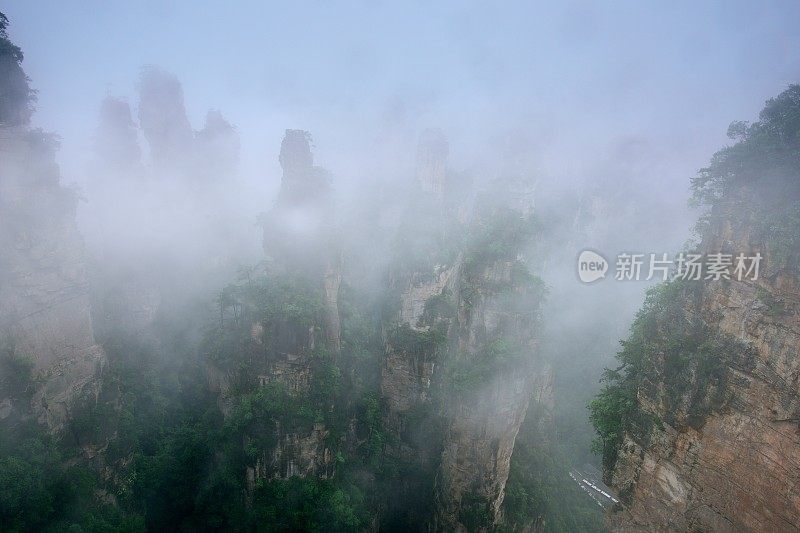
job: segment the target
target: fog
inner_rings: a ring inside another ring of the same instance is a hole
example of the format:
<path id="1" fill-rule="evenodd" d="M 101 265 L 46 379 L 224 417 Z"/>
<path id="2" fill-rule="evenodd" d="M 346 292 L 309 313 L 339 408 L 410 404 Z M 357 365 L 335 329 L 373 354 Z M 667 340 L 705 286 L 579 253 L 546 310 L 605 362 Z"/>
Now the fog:
<path id="1" fill-rule="evenodd" d="M 161 261 L 180 262 L 183 282 L 197 275 L 212 294 L 241 266 L 262 260 L 260 216 L 271 208 L 279 188 L 281 171 L 277 155 L 285 128 L 311 131 L 316 163 L 329 171 L 341 229 L 351 244 L 372 238 L 352 260 L 368 263 L 374 277 L 390 259 L 380 243 L 388 233 L 366 233 L 360 216 L 390 227 L 401 210 L 395 194 L 412 186 L 420 134 L 432 126 L 442 131 L 449 145 L 448 168 L 481 187 L 500 176 L 519 175 L 533 184 L 536 210 L 553 219 L 563 234 L 548 240 L 543 277 L 552 290 L 546 322 L 553 339 L 576 338 L 577 347 L 550 347 L 556 360 L 588 361 L 593 374 L 609 363 L 648 283 L 606 281 L 597 286 L 582 286 L 575 275 L 575 257 L 584 248 L 597 249 L 612 259 L 618 252 L 673 253 L 688 239 L 695 216 L 687 207 L 689 180 L 725 140 L 726 125 L 735 118 L 752 118 L 764 99 L 788 85 L 800 67 L 791 3 L 679 3 L 654 9 L 633 1 L 602 7 L 576 1 L 563 6 L 516 3 L 501 7 L 447 2 L 396 7 L 355 2 L 332 5 L 314 2 L 276 6 L 149 2 L 131 6 L 96 3 L 11 3 L 4 8 L 14 24 L 10 34 L 26 53 L 25 69 L 39 93 L 34 123 L 59 135 L 62 181 L 79 189 L 78 221 L 91 256 L 99 263 L 117 264 L 128 274 Z M 208 282 L 209 261 L 227 265 Z M 591 355 L 584 353 L 583 342 L 596 347 Z M 600 376 L 583 376 L 583 387 Z"/>
<path id="2" fill-rule="evenodd" d="M 397 259 L 393 242 L 405 226 L 423 168 L 439 165 L 449 187 L 442 193 L 468 213 L 501 183 L 513 183 L 506 201 L 531 210 L 541 223 L 540 234 L 525 252 L 547 288 L 538 348 L 554 370 L 555 440 L 575 464 L 594 463 L 585 409 L 652 281 L 614 281 L 613 260 L 620 252 L 673 253 L 683 248 L 700 213 L 689 206 L 690 180 L 728 140 L 725 133 L 731 120 L 754 120 L 764 101 L 796 81 L 800 72 L 799 5 L 792 2 L 680 2 L 648 7 L 639 2 L 542 4 L 521 1 L 499 5 L 474 2 L 344 3 L 305 2 L 264 5 L 260 3 L 144 2 L 131 5 L 94 1 L 77 4 L 60 2 L 4 2 L 2 9 L 10 20 L 9 37 L 25 51 L 24 68 L 38 94 L 32 124 L 58 136 L 61 182 L 77 191 L 77 225 L 85 243 L 91 283 L 95 286 L 93 317 L 98 336 L 106 335 L 122 321 L 133 331 L 145 331 L 156 307 L 203 321 L 212 320 L 221 289 L 285 244 L 299 255 L 298 271 L 313 263 L 310 252 L 333 244 L 345 266 L 344 282 L 377 294 Z M 597 250 L 613 264 L 604 281 L 583 285 L 576 275 L 576 258 L 583 249 Z M 292 129 L 310 133 L 313 161 L 286 145 Z M 292 189 L 292 166 L 320 181 L 310 189 Z M 425 231 L 410 224 L 411 240 Z"/>
<path id="3" fill-rule="evenodd" d="M 241 146 L 235 187 L 225 187 L 238 201 L 237 214 L 251 217 L 269 207 L 281 180 L 277 152 L 285 128 L 305 129 L 314 135 L 316 160 L 334 174 L 335 192 L 341 198 L 412 173 L 418 134 L 427 127 L 441 128 L 450 143 L 450 166 L 486 179 L 512 167 L 536 177 L 540 191 L 566 189 L 581 195 L 594 188 L 624 190 L 622 196 L 639 195 L 664 206 L 664 212 L 680 211 L 688 195 L 688 180 L 726 140 L 726 125 L 734 118 L 752 118 L 764 100 L 795 79 L 798 63 L 792 2 L 753 5 L 746 2 L 678 3 L 653 9 L 630 1 L 602 7 L 575 1 L 562 6 L 513 3 L 500 8 L 472 3 L 411 4 L 403 7 L 355 2 L 328 5 L 314 2 L 272 6 L 243 3 L 223 8 L 215 4 L 146 2 L 132 7 L 93 1 L 76 5 L 10 2 L 4 9 L 13 22 L 12 36 L 26 53 L 25 70 L 39 91 L 35 124 L 59 135 L 62 181 L 79 185 L 87 201 L 80 209 L 83 232 L 91 235 L 91 213 L 104 202 L 93 200 L 95 181 L 89 171 L 97 137 L 106 135 L 99 126 L 102 102 L 109 97 L 129 102 L 146 166 L 157 167 L 161 149 L 146 144 L 147 109 L 140 109 L 137 88 L 143 66 L 154 65 L 175 76 L 177 85 L 164 91 L 182 91 L 186 115 L 172 143 L 203 129 L 209 109 L 235 127 Z M 652 236 L 648 249 L 674 248 L 685 236 L 686 220 L 675 220 L 673 233 L 663 245 Z M 622 247 L 641 248 L 633 237 Z M 613 231 L 634 231 L 628 224 Z"/>
<path id="4" fill-rule="evenodd" d="M 578 2 L 560 6 L 513 3 L 501 8 L 465 3 L 412 4 L 404 7 L 355 2 L 330 5 L 315 2 L 272 6 L 243 3 L 224 7 L 200 3 L 148 3 L 123 7 L 93 1 L 70 7 L 57 2 L 29 4 L 10 2 L 5 10 L 14 23 L 13 36 L 27 54 L 26 70 L 40 89 L 37 122 L 63 136 L 61 161 L 68 180 L 79 180 L 101 100 L 108 94 L 134 99 L 140 66 L 154 64 L 175 75 L 184 84 L 188 115 L 197 130 L 210 107 L 220 109 L 241 132 L 243 173 L 276 188 L 279 170 L 273 154 L 286 126 L 310 130 L 318 140 L 319 158 L 343 177 L 352 175 L 365 165 L 355 153 L 373 153 L 372 144 L 389 139 L 412 144 L 419 128 L 438 126 L 448 133 L 454 157 L 468 166 L 497 157 L 498 147 L 514 142 L 534 145 L 541 170 L 567 177 L 587 173 L 621 140 L 638 137 L 663 148 L 685 164 L 672 179 L 686 179 L 722 142 L 731 117 L 752 117 L 763 99 L 793 81 L 797 67 L 791 2 L 755 6 L 748 2 L 678 3 L 654 9 L 629 1 L 602 8 Z"/>

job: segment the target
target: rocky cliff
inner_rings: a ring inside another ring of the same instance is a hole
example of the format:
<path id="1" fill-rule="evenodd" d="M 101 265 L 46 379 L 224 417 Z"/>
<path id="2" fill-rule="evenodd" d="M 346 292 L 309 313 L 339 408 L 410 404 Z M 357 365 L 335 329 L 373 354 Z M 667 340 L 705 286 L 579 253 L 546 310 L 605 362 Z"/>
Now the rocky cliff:
<path id="1" fill-rule="evenodd" d="M 23 54 L 8 38 L 6 31 L 8 19 L 0 12 L 0 359 L 0 420 L 12 423 L 19 417 L 27 417 L 30 411 L 53 432 L 60 432 L 69 418 L 70 411 L 78 398 L 96 391 L 96 377 L 104 366 L 105 354 L 95 342 L 91 318 L 88 284 L 85 267 L 83 243 L 76 224 L 76 194 L 62 185 L 55 157 L 56 142 L 53 136 L 29 126 L 35 95 L 21 66 Z"/>
<path id="2" fill-rule="evenodd" d="M 276 269 L 295 272 L 323 285 L 325 306 L 325 333 L 333 350 L 338 352 L 340 331 L 338 304 L 338 295 L 341 282 L 341 258 L 337 246 L 334 242 L 335 232 L 334 208 L 328 172 L 313 164 L 310 133 L 302 130 L 286 130 L 281 146 L 279 159 L 283 172 L 280 192 L 275 204 L 265 217 L 263 243 L 265 253 Z"/>
<path id="3" fill-rule="evenodd" d="M 551 375 L 549 366 L 538 354 L 538 310 L 543 295 L 542 288 L 537 279 L 530 275 L 525 264 L 519 257 L 498 256 L 479 259 L 468 250 L 458 271 L 458 284 L 454 289 L 457 310 L 453 330 L 455 337 L 447 363 L 449 395 L 444 402 L 445 426 L 443 449 L 436 485 L 436 524 L 439 529 L 473 530 L 499 524 L 503 519 L 501 511 L 515 440 L 532 398 L 545 403 L 549 401 Z M 494 212 L 491 217 L 493 222 L 504 217 Z M 511 240 L 511 250 L 522 245 Z"/>
<path id="4" fill-rule="evenodd" d="M 609 524 L 616 531 L 691 530 L 732 531 L 791 531 L 800 525 L 800 358 L 800 286 L 798 282 L 797 208 L 800 198 L 798 191 L 799 88 L 795 86 L 769 103 L 753 125 L 734 123 L 729 134 L 738 143 L 718 153 L 694 182 L 697 197 L 711 208 L 699 227 L 702 239 L 697 251 L 704 254 L 727 253 L 734 259 L 722 279 L 676 280 L 651 294 L 620 354 L 623 366 L 610 376 L 610 384 L 593 407 L 593 414 L 605 444 L 606 476 L 622 500 L 609 516 Z M 736 271 L 737 254 L 761 255 L 760 271 L 741 276 Z M 610 406 L 615 417 L 605 417 Z"/>
<path id="5" fill-rule="evenodd" d="M 537 278 L 530 274 L 525 253 L 532 237 L 529 213 L 508 208 L 505 202 L 495 203 L 503 190 L 494 190 L 476 202 L 480 207 L 468 217 L 467 231 L 459 227 L 459 206 L 448 205 L 443 196 L 447 193 L 445 169 L 447 144 L 441 135 L 425 134 L 421 140 L 417 174 L 423 198 L 415 202 L 414 223 L 400 230 L 415 248 L 405 252 L 393 277 L 393 286 L 399 293 L 397 317 L 391 320 L 380 388 L 386 400 L 386 425 L 397 441 L 386 452 L 408 459 L 415 457 L 421 471 L 437 470 L 431 496 L 435 501 L 428 524 L 437 530 L 473 530 L 490 528 L 502 522 L 502 503 L 514 443 L 532 397 L 547 403 L 551 376 L 548 365 L 537 355 L 538 311 L 543 293 Z M 424 437 L 420 433 L 421 421 L 434 420 L 440 432 Z M 416 484 L 409 490 L 425 490 L 424 484 Z"/>
<path id="6" fill-rule="evenodd" d="M 75 397 L 91 392 L 105 359 L 102 349 L 95 344 L 90 309 L 89 290 L 83 253 L 83 244 L 75 222 L 76 199 L 74 193 L 60 184 L 58 167 L 55 163 L 53 140 L 39 131 L 20 128 L 0 128 L 0 216 L 3 222 L 0 228 L 0 249 L 2 256 L 0 271 L 0 330 L 8 345 L 6 357 L 33 361 L 35 390 L 32 407 L 39 419 L 54 431 L 62 430 Z M 0 413 L 4 419 L 16 409 L 24 412 L 29 406 L 13 405 L 14 398 L 3 398 Z M 4 364 L 4 372 L 13 372 L 11 368 Z"/>

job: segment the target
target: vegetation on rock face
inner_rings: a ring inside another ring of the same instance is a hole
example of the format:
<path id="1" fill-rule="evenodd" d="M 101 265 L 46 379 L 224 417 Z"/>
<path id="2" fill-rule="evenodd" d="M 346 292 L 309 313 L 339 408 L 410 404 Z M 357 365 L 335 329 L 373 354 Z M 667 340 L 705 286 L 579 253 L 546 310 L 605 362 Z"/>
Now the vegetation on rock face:
<path id="1" fill-rule="evenodd" d="M 437 329 L 423 330 L 415 330 L 406 324 L 402 324 L 394 327 L 390 332 L 388 336 L 388 342 L 393 349 L 405 353 L 412 355 L 426 355 L 435 357 L 441 346 L 446 340 L 445 333 Z"/>
<path id="2" fill-rule="evenodd" d="M 307 432 L 320 419 L 331 428 L 347 422 L 332 418 L 324 406 L 339 390 L 340 374 L 331 365 L 322 365 L 312 394 L 293 394 L 278 382 L 237 391 L 231 413 L 226 419 L 218 410 L 217 399 L 207 388 L 202 362 L 189 354 L 177 362 L 161 351 L 168 339 L 162 337 L 154 346 L 114 333 L 105 344 L 110 360 L 99 396 L 76 407 L 70 428 L 58 442 L 47 435 L 30 418 L 12 433 L 4 431 L 0 440 L 0 520 L 11 531 L 75 530 L 80 531 L 209 530 L 272 530 L 349 531 L 361 529 L 367 524 L 363 492 L 348 479 L 346 467 L 332 481 L 317 477 L 258 480 L 254 487 L 246 487 L 245 466 L 252 465 L 277 444 L 276 422 L 284 432 Z M 80 457 L 85 451 L 99 448 L 100 469 Z M 175 342 L 188 332 L 180 329 L 165 332 Z M 362 456 L 366 462 L 369 452 L 365 449 Z M 352 466 L 358 470 L 357 455 Z M 77 463 L 85 466 L 65 467 Z"/>
<path id="3" fill-rule="evenodd" d="M 30 358 L 18 353 L 13 338 L 0 339 L 0 398 L 6 398 L 24 401 L 29 400 L 35 390 L 35 386 L 33 373 L 34 361 Z"/>
<path id="4" fill-rule="evenodd" d="M 548 532 L 603 531 L 602 509 L 581 490 L 569 476 L 569 462 L 547 435 L 543 435 L 540 420 L 540 413 L 533 407 L 529 411 L 516 439 L 503 506 L 505 521 L 510 531 L 530 529 Z"/>
<path id="5" fill-rule="evenodd" d="M 444 323 L 444 321 L 452 320 L 456 313 L 456 304 L 448 288 L 446 288 L 439 294 L 433 295 L 426 300 L 424 306 L 423 313 L 419 320 L 418 326 L 436 326 Z"/>
<path id="6" fill-rule="evenodd" d="M 701 286 L 697 283 L 676 280 L 651 289 L 631 328 L 631 333 L 617 356 L 620 366 L 612 370 L 606 370 L 603 380 L 606 384 L 589 406 L 591 420 L 599 436 L 592 447 L 602 456 L 604 468 L 609 472 L 613 469 L 623 438 L 627 435 L 640 442 L 646 442 L 654 426 L 667 423 L 675 427 L 688 426 L 700 428 L 708 415 L 725 404 L 730 365 L 738 365 L 744 368 L 753 363 L 749 347 L 721 332 L 703 315 Z M 641 406 L 644 399 L 656 408 L 657 413 Z"/>
<path id="7" fill-rule="evenodd" d="M 522 371 L 529 364 L 530 350 L 519 344 L 499 336 L 482 344 L 476 351 L 472 359 L 454 358 L 448 361 L 443 371 L 446 377 L 446 385 L 449 392 L 459 396 L 473 393 L 479 390 L 497 376 L 504 372 Z"/>
<path id="8" fill-rule="evenodd" d="M 638 313 L 631 328 L 631 334 L 628 339 L 622 342 L 622 349 L 617 356 L 621 366 L 612 370 L 606 370 L 603 380 L 606 384 L 590 405 L 590 418 L 599 435 L 593 447 L 602 457 L 603 466 L 608 470 L 612 469 L 616 459 L 618 450 L 626 433 L 636 428 L 639 434 L 646 433 L 649 429 L 652 418 L 640 409 L 638 395 L 640 386 L 644 386 L 648 378 L 654 381 L 659 379 L 658 361 L 682 361 L 693 356 L 691 350 L 685 350 L 682 344 L 686 318 L 682 298 L 686 293 L 686 288 L 674 282 L 654 288 L 649 292 L 644 307 Z M 673 330 L 667 331 L 661 329 L 662 321 Z M 665 348 L 672 350 L 669 355 L 664 353 Z"/>
<path id="9" fill-rule="evenodd" d="M 491 200 L 486 199 L 487 206 L 482 204 L 470 228 L 466 245 L 467 250 L 464 261 L 466 270 L 477 270 L 497 261 L 513 261 L 522 252 L 524 247 L 532 244 L 537 232 L 538 222 L 534 216 L 525 216 L 513 209 L 497 206 L 493 206 Z"/>

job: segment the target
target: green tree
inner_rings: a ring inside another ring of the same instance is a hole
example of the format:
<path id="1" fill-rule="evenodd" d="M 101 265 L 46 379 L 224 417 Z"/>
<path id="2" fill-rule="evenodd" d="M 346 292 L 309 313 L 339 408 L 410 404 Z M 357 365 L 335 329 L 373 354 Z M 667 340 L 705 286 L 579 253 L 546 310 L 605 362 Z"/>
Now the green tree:
<path id="1" fill-rule="evenodd" d="M 0 126 L 15 126 L 26 125 L 29 121 L 36 92 L 29 87 L 29 81 L 22 68 L 23 54 L 20 48 L 10 41 L 7 34 L 7 29 L 9 22 L 5 14 L 0 11 Z"/>

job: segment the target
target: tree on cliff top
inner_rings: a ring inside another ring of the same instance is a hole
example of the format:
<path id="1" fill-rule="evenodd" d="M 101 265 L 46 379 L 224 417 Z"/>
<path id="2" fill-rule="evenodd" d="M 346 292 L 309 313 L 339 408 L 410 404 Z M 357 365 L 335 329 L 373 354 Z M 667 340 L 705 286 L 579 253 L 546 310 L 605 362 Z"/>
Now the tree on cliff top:
<path id="1" fill-rule="evenodd" d="M 715 153 L 708 167 L 702 169 L 692 181 L 695 202 L 712 206 L 722 201 L 736 189 L 742 186 L 746 186 L 768 196 L 767 200 L 779 199 L 789 186 L 796 193 L 800 165 L 800 85 L 793 84 L 781 94 L 767 101 L 756 122 L 751 123 L 740 121 L 733 122 L 728 129 L 728 137 L 737 142 Z"/>
<path id="2" fill-rule="evenodd" d="M 12 43 L 9 39 L 6 30 L 9 22 L 6 16 L 0 11 L 0 126 L 19 126 L 27 124 L 32 113 L 32 105 L 35 98 L 35 91 L 30 88 L 29 81 L 22 68 L 23 54 L 20 48 Z"/>
<path id="3" fill-rule="evenodd" d="M 702 169 L 692 181 L 695 203 L 710 207 L 708 214 L 701 219 L 696 229 L 700 236 L 714 234 L 719 224 L 729 221 L 753 227 L 753 237 L 768 247 L 773 271 L 782 267 L 797 273 L 800 262 L 800 85 L 794 84 L 777 96 L 768 100 L 759 115 L 759 120 L 752 123 L 738 121 L 732 123 L 727 134 L 735 143 L 715 153 L 708 167 Z"/>

